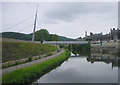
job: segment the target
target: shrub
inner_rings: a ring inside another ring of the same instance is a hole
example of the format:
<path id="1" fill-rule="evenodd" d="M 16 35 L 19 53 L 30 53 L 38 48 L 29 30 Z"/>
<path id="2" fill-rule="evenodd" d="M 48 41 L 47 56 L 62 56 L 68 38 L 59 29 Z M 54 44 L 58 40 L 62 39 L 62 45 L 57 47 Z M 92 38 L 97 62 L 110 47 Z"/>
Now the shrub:
<path id="1" fill-rule="evenodd" d="M 8 68 L 10 66 L 10 62 L 12 61 L 8 61 Z"/>
<path id="2" fill-rule="evenodd" d="M 47 53 L 45 57 L 53 55 L 53 54 L 54 53 L 51 52 Z"/>
<path id="3" fill-rule="evenodd" d="M 20 62 L 16 61 L 15 65 L 18 65 L 19 63 Z"/>
<path id="4" fill-rule="evenodd" d="M 57 52 L 60 52 L 60 50 L 57 50 Z"/>
<path id="5" fill-rule="evenodd" d="M 28 61 L 32 61 L 32 57 L 34 56 L 29 56 L 28 59 Z"/>

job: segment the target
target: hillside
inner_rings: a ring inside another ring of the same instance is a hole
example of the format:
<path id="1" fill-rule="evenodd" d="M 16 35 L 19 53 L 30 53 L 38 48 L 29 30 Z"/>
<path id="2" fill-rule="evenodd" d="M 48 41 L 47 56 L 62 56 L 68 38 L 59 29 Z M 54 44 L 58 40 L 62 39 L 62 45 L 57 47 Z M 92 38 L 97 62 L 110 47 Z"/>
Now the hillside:
<path id="1" fill-rule="evenodd" d="M 59 49 L 51 45 L 45 44 L 36 43 L 26 42 L 4 42 L 3 40 L 2 45 L 2 62 L 4 62 L 16 60 L 29 57 L 32 56 L 37 56 L 52 52 L 56 50 L 57 50 Z"/>
<path id="2" fill-rule="evenodd" d="M 32 33 L 30 34 L 26 34 L 14 32 L 3 32 L 2 34 L 2 38 L 9 38 L 13 39 L 24 40 L 31 41 L 32 37 Z M 62 36 L 58 36 L 60 41 L 71 41 L 75 39 L 73 39 Z"/>
<path id="3" fill-rule="evenodd" d="M 26 34 L 14 32 L 3 32 L 2 34 L 2 38 L 9 38 L 22 40 L 26 40 L 30 41 L 32 38 L 32 34 Z"/>
<path id="4" fill-rule="evenodd" d="M 68 38 L 63 36 L 59 36 L 60 41 L 74 41 L 74 39 Z"/>

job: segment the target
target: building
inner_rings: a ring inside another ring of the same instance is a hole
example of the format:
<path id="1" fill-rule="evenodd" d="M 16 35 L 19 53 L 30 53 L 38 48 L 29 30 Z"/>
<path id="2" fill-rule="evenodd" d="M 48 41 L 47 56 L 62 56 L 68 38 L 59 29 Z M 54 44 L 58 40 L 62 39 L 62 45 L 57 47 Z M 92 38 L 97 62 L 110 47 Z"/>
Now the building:
<path id="1" fill-rule="evenodd" d="M 119 39 L 118 38 L 118 33 L 120 30 L 119 31 L 118 27 L 116 31 L 114 27 L 112 31 L 112 29 L 110 29 L 111 33 L 111 36 L 113 40 Z"/>
<path id="2" fill-rule="evenodd" d="M 91 32 L 90 31 L 90 36 L 87 36 L 86 33 L 85 31 L 85 35 L 84 39 L 91 39 L 93 41 L 104 40 L 108 40 L 106 41 L 111 40 L 115 40 L 120 39 L 120 29 L 118 27 L 117 29 L 113 28 L 112 30 L 111 28 L 109 34 L 107 34 L 103 35 L 102 33 L 94 34 Z"/>

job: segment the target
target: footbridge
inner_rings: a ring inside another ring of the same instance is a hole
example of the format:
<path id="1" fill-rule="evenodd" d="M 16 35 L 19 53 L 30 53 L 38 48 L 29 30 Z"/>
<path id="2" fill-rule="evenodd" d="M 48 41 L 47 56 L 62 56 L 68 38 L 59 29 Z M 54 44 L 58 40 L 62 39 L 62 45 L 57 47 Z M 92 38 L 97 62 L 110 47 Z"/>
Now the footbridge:
<path id="1" fill-rule="evenodd" d="M 43 44 L 87 44 L 89 42 L 87 41 L 43 41 Z M 96 44 L 100 42 L 91 41 L 91 43 L 95 43 Z"/>

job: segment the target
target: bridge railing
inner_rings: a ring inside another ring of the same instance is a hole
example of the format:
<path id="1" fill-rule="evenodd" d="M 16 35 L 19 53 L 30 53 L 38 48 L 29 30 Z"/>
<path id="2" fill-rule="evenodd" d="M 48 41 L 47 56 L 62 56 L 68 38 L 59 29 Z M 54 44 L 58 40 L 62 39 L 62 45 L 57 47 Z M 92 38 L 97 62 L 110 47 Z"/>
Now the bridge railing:
<path id="1" fill-rule="evenodd" d="M 87 44 L 89 42 L 87 41 L 44 41 L 43 44 Z"/>

